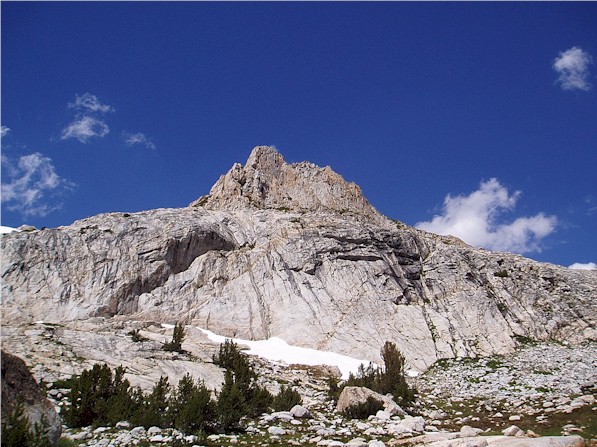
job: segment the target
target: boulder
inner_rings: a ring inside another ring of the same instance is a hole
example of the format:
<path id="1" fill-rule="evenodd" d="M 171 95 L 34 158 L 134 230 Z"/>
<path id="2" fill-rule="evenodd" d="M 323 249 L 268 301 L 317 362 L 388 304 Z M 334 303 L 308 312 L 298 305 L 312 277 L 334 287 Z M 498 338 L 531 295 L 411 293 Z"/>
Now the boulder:
<path id="1" fill-rule="evenodd" d="M 52 444 L 56 443 L 60 436 L 62 431 L 61 421 L 52 404 L 47 398 L 22 359 L 2 350 L 1 355 L 1 418 L 3 426 L 7 419 L 14 411 L 19 401 L 23 404 L 24 415 L 28 418 L 30 430 L 33 431 L 35 423 L 44 422 L 46 435 Z"/>
<path id="2" fill-rule="evenodd" d="M 301 419 L 310 419 L 313 417 L 312 416 L 308 409 L 300 405 L 295 405 L 290 411 L 290 412 L 294 418 Z"/>
<path id="3" fill-rule="evenodd" d="M 391 397 L 382 395 L 365 387 L 359 387 L 347 386 L 342 391 L 338 399 L 336 410 L 339 412 L 344 412 L 349 407 L 365 403 L 370 396 L 383 404 L 385 411 L 393 415 L 398 415 L 403 416 L 407 414 L 404 411 Z"/>
<path id="4" fill-rule="evenodd" d="M 506 436 L 517 436 L 519 437 L 524 436 L 524 431 L 515 425 L 513 425 L 503 430 L 502 433 Z"/>

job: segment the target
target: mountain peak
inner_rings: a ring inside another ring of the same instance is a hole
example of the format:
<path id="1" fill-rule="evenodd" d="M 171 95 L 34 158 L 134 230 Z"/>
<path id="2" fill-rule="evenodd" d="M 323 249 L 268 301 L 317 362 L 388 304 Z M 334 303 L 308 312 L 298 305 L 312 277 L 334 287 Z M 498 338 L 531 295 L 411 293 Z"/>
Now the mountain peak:
<path id="1" fill-rule="evenodd" d="M 329 167 L 322 168 L 310 162 L 288 164 L 277 150 L 270 146 L 257 146 L 252 151 L 244 166 L 237 163 L 215 183 L 209 194 L 192 203 L 191 206 L 203 206 L 209 209 L 236 209 L 252 207 L 256 208 L 288 210 L 299 212 L 322 211 L 330 211 L 342 213 L 350 213 L 369 218 L 378 219 L 382 217 L 365 198 L 356 183 L 348 182 Z"/>

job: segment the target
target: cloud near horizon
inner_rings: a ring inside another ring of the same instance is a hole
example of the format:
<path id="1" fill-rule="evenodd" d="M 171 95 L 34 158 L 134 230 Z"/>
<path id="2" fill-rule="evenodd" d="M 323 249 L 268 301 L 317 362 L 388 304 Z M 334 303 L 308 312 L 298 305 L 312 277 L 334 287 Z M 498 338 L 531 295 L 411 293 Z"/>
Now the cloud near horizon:
<path id="1" fill-rule="evenodd" d="M 597 263 L 591 262 L 587 263 L 575 263 L 571 265 L 568 267 L 569 269 L 588 270 L 597 270 Z"/>
<path id="2" fill-rule="evenodd" d="M 435 215 L 431 221 L 416 223 L 417 228 L 443 235 L 450 235 L 455 236 L 474 246 L 494 250 L 520 253 L 537 252 L 541 251 L 541 241 L 555 230 L 558 221 L 556 216 L 547 216 L 543 212 L 531 217 L 520 217 L 509 223 L 498 223 L 497 218 L 504 212 L 513 210 L 521 193 L 517 191 L 510 195 L 507 189 L 499 183 L 497 179 L 493 178 L 481 183 L 479 189 L 466 196 L 461 195 L 454 197 L 448 194 L 444 200 L 442 215 Z"/>
<path id="3" fill-rule="evenodd" d="M 2 125 L 1 127 L 0 125 L 0 138 L 2 138 L 4 137 L 9 133 L 11 129 L 7 127 Z"/>
<path id="4" fill-rule="evenodd" d="M 156 149 L 156 147 L 152 140 L 144 134 L 139 132 L 140 133 L 130 134 L 126 132 L 123 132 L 123 136 L 127 145 L 130 146 L 137 144 L 143 144 L 146 148 L 154 150 Z"/>
<path id="5" fill-rule="evenodd" d="M 21 156 L 15 161 L 6 156 L 2 155 L 1 162 L 2 166 L 6 171 L 7 175 L 3 175 L 3 179 L 7 177 L 11 180 L 7 183 L 1 182 L 1 202 L 6 205 L 9 210 L 19 212 L 25 216 L 44 216 L 61 207 L 61 203 L 53 203 L 56 197 L 73 188 L 74 184 L 58 175 L 50 158 L 37 152 L 32 154 Z"/>
<path id="6" fill-rule="evenodd" d="M 86 92 L 83 96 L 76 95 L 75 102 L 68 104 L 68 108 L 73 108 L 78 111 L 73 121 L 66 126 L 62 131 L 61 140 L 65 140 L 74 138 L 85 145 L 93 137 L 102 138 L 110 132 L 108 125 L 98 117 L 102 114 L 115 111 L 113 107 L 102 103 L 96 96 Z"/>
<path id="7" fill-rule="evenodd" d="M 589 66 L 592 62 L 592 56 L 580 48 L 575 46 L 563 52 L 553 61 L 553 68 L 559 76 L 558 80 L 563 90 L 590 90 L 592 86 L 589 81 Z"/>

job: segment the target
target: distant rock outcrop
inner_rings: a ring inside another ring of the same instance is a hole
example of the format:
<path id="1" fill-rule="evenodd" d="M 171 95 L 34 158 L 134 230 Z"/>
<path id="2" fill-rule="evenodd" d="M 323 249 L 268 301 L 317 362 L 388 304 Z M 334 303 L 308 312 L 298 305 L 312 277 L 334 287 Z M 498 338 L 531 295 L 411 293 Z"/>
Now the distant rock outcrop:
<path id="1" fill-rule="evenodd" d="M 171 323 L 178 320 L 228 336 L 249 339 L 281 338 L 289 343 L 377 361 L 384 341 L 395 342 L 411 367 L 423 370 L 441 358 L 501 354 L 513 351 L 519 342 L 529 339 L 565 341 L 575 343 L 597 339 L 597 272 L 574 270 L 533 261 L 516 255 L 472 248 L 456 238 L 437 236 L 382 217 L 364 198 L 359 188 L 328 168 L 320 168 L 309 163 L 287 164 L 275 148 L 257 147 L 244 166 L 237 164 L 216 183 L 209 194 L 183 209 L 160 209 L 131 214 L 109 213 L 82 220 L 66 227 L 1 235 L 3 321 L 13 323 L 38 321 L 56 322 L 102 316 Z"/>
<path id="2" fill-rule="evenodd" d="M 331 211 L 337 213 L 345 213 L 373 220 L 384 219 L 369 203 L 364 197 L 361 190 L 356 184 L 347 182 L 329 167 L 321 168 L 309 162 L 287 164 L 281 154 L 272 147 L 258 146 L 251 153 L 244 167 L 237 163 L 227 174 L 220 177 L 207 196 L 201 197 L 190 206 L 203 206 L 208 209 L 221 210 L 236 210 L 248 208 L 254 208 L 301 212 Z"/>
<path id="3" fill-rule="evenodd" d="M 28 418 L 30 425 L 30 431 L 33 432 L 34 424 L 44 422 L 41 426 L 45 427 L 49 439 L 54 445 L 60 436 L 62 429 L 60 418 L 49 401 L 48 401 L 22 359 L 2 350 L 1 355 L 1 371 L 2 375 L 1 386 L 1 396 L 2 400 L 1 415 L 3 425 L 18 403 L 23 404 L 24 415 Z"/>

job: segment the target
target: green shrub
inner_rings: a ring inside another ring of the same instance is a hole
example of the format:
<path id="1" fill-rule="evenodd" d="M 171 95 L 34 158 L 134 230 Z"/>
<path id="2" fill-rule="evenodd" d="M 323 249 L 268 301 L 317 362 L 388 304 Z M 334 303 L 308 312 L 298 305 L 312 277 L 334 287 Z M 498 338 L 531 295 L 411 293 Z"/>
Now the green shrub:
<path id="1" fill-rule="evenodd" d="M 368 388 L 381 394 L 386 394 L 390 393 L 398 404 L 405 406 L 410 405 L 414 399 L 414 390 L 410 389 L 406 381 L 404 367 L 405 359 L 394 343 L 386 341 L 381 351 L 381 356 L 384 363 L 384 368 L 376 368 L 371 364 L 366 368 L 361 364 L 356 376 L 351 373 L 344 386 L 359 386 Z"/>
<path id="2" fill-rule="evenodd" d="M 130 383 L 124 377 L 125 370 L 121 367 L 116 368 L 113 375 L 111 369 L 105 364 L 101 365 L 97 364 L 90 370 L 84 370 L 80 376 L 71 378 L 71 390 L 69 394 L 70 405 L 64 410 L 64 420 L 69 427 L 82 427 L 94 424 L 114 424 L 121 420 L 127 420 L 135 411 L 139 404 L 133 399 L 134 395 L 131 390 Z"/>
<path id="3" fill-rule="evenodd" d="M 149 395 L 145 396 L 139 409 L 133 416 L 130 421 L 135 425 L 143 425 L 146 429 L 152 426 L 156 426 L 164 428 L 169 426 L 166 410 L 168 407 L 168 398 L 170 387 L 167 377 L 161 376 Z"/>
<path id="4" fill-rule="evenodd" d="M 68 438 L 62 437 L 58 439 L 58 440 L 55 447 L 77 447 L 77 444 L 72 440 Z"/>
<path id="5" fill-rule="evenodd" d="M 279 393 L 273 398 L 272 406 L 275 411 L 288 411 L 296 405 L 302 404 L 302 399 L 299 393 L 295 390 L 290 387 L 282 386 Z"/>
<path id="6" fill-rule="evenodd" d="M 340 394 L 343 388 L 339 386 L 339 382 L 337 378 L 333 376 L 329 376 L 327 382 L 328 387 L 327 392 L 328 398 L 332 400 L 335 403 L 337 403 Z"/>
<path id="7" fill-rule="evenodd" d="M 347 418 L 356 419 L 367 419 L 371 415 L 375 415 L 378 411 L 383 409 L 384 407 L 383 403 L 371 396 L 369 396 L 366 401 L 359 404 L 352 405 L 346 408 L 343 413 Z"/>
<path id="8" fill-rule="evenodd" d="M 186 352 L 182 348 L 182 343 L 185 337 L 185 332 L 183 324 L 176 323 L 173 332 L 172 340 L 166 343 L 162 346 L 162 350 L 182 353 Z"/>
<path id="9" fill-rule="evenodd" d="M 137 342 L 138 342 L 148 341 L 148 338 L 140 334 L 140 330 L 139 329 L 135 329 L 130 331 L 129 331 L 127 335 L 131 336 L 132 341 L 136 343 Z"/>
<path id="10" fill-rule="evenodd" d="M 182 432 L 189 434 L 200 434 L 213 424 L 216 416 L 216 409 L 215 404 L 211 399 L 211 394 L 202 381 L 195 383 L 190 375 L 186 374 L 179 382 L 177 388 L 170 397 L 168 411 L 171 424 Z"/>
<path id="11" fill-rule="evenodd" d="M 218 396 L 217 407 L 218 421 L 220 429 L 225 432 L 240 430 L 240 420 L 247 412 L 247 407 L 245 398 L 234 380 L 233 375 L 231 370 L 227 370 L 225 374 L 225 381 Z"/>
<path id="12" fill-rule="evenodd" d="M 264 387 L 253 385 L 250 389 L 247 398 L 247 415 L 252 417 L 256 417 L 260 415 L 269 411 L 273 404 L 274 396 Z"/>
<path id="13" fill-rule="evenodd" d="M 47 425 L 43 417 L 40 422 L 35 422 L 32 432 L 30 429 L 30 422 L 28 418 L 25 414 L 22 402 L 18 402 L 13 410 L 8 416 L 5 422 L 2 426 L 1 437 L 1 447 L 51 447 L 51 443 L 46 433 Z"/>
<path id="14" fill-rule="evenodd" d="M 247 355 L 245 355 L 234 341 L 227 339 L 224 344 L 220 345 L 218 353 L 212 357 L 213 362 L 217 365 L 229 371 L 232 375 L 231 379 L 241 394 L 245 402 L 244 411 L 244 415 L 255 417 L 269 410 L 272 405 L 274 398 L 268 390 L 257 385 L 257 375 L 251 365 Z"/>

